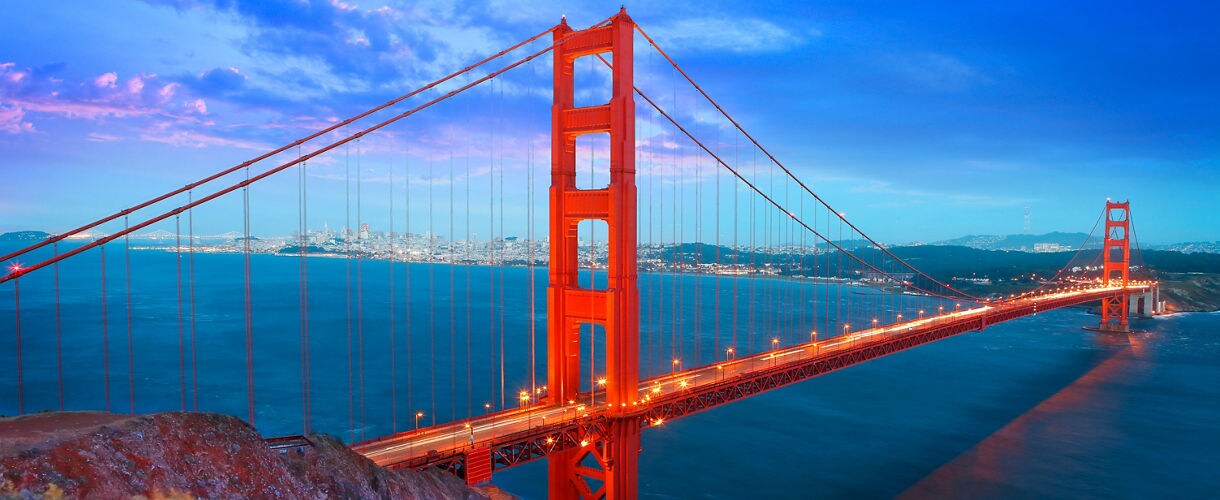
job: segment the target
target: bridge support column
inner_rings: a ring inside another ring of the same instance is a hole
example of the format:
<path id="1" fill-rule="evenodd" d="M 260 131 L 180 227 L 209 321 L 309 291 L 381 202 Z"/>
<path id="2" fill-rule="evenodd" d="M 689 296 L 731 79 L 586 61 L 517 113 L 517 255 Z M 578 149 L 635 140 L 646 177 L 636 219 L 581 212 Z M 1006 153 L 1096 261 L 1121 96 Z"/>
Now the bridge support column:
<path id="1" fill-rule="evenodd" d="M 1130 211 L 1129 202 L 1111 202 L 1107 199 L 1106 210 L 1106 228 L 1103 245 L 1103 274 L 1102 278 L 1104 286 L 1121 286 L 1125 288 L 1128 284 L 1130 261 L 1130 241 L 1129 237 Z M 1127 293 L 1121 292 L 1102 299 L 1100 323 L 1098 329 L 1102 331 L 1115 332 L 1129 332 L 1129 302 Z"/>
<path id="2" fill-rule="evenodd" d="M 550 499 L 589 498 L 631 499 L 637 496 L 636 479 L 640 437 L 639 421 L 626 416 L 638 399 L 639 355 L 639 301 L 637 279 L 635 156 L 633 62 L 634 25 L 623 9 L 608 25 L 575 32 L 564 21 L 554 30 L 554 97 L 552 113 L 552 183 L 550 189 L 550 253 L 548 299 L 548 401 L 564 404 L 578 399 L 580 390 L 580 325 L 602 324 L 605 335 L 605 386 L 588 388 L 606 392 L 596 403 L 605 404 L 609 422 L 598 436 L 589 436 L 578 449 L 554 454 L 548 458 Z M 589 219 L 606 221 L 608 232 L 607 288 L 603 290 L 581 288 L 577 280 L 578 223 Z M 612 95 L 609 104 L 581 107 L 574 106 L 574 63 L 578 57 L 610 53 L 612 70 Z M 590 133 L 609 133 L 610 181 L 606 189 L 576 189 L 576 138 Z"/>

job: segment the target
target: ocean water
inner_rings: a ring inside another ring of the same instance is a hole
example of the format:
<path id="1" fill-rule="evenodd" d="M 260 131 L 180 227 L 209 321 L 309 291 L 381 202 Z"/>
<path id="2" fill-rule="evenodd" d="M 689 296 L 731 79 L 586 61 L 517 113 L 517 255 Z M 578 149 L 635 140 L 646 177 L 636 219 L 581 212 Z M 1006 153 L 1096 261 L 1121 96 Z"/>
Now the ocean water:
<path id="1" fill-rule="evenodd" d="M 1220 314 L 1181 314 L 1134 322 L 1140 333 L 1117 336 L 1081 330 L 1098 319 L 1078 308 L 1049 312 L 934 343 L 646 430 L 640 460 L 640 495 L 647 498 L 974 497 L 1213 497 L 1220 488 L 1215 469 L 1220 453 Z M 517 390 L 531 387 L 530 334 L 534 334 L 534 383 L 544 380 L 545 269 L 399 264 L 310 257 L 308 264 L 310 427 L 354 441 L 412 428 L 415 412 L 424 412 L 420 426 L 482 412 L 484 406 L 513 407 Z M 193 408 L 248 416 L 242 255 L 197 253 L 194 257 L 194 352 L 192 356 L 190 259 L 168 251 L 124 251 L 113 243 L 106 250 L 106 287 L 101 287 L 101 253 L 91 251 L 61 264 L 57 315 L 53 268 L 21 278 L 22 398 L 25 412 L 59 408 L 60 380 L 55 341 L 62 343 L 63 408 L 153 411 Z M 874 315 L 953 305 L 919 298 L 878 296 L 870 290 L 790 281 L 648 274 L 641 276 L 643 365 L 647 375 L 668 372 L 672 356 L 689 365 L 716 360 L 730 344 L 740 353 L 763 349 L 774 337 L 786 344 L 806 341 L 809 330 L 829 331 L 844 321 L 864 325 Z M 256 426 L 266 435 L 297 434 L 303 431 L 301 261 L 295 257 L 253 255 L 251 287 Z M 0 414 L 17 414 L 15 286 L 0 286 Z M 496 473 L 493 482 L 528 499 L 546 497 L 544 461 Z M 604 355 L 593 350 L 581 362 L 596 367 Z"/>

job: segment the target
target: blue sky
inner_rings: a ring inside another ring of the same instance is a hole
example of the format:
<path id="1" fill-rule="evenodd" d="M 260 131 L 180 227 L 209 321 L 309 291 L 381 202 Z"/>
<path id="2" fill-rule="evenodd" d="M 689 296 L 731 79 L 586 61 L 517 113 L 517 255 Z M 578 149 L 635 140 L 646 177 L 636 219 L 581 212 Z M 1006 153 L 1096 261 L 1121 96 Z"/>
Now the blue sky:
<path id="1" fill-rule="evenodd" d="M 1208 2 L 1135 3 L 1113 2 L 625 2 L 630 15 L 738 120 L 830 203 L 883 242 L 934 241 L 963 235 L 1020 233 L 1029 206 L 1033 232 L 1088 231 L 1106 198 L 1130 199 L 1140 239 L 1150 243 L 1220 239 L 1212 205 L 1220 188 L 1220 60 L 1220 7 Z M 119 0 L 103 2 L 5 2 L 5 27 L 0 34 L 0 166 L 5 186 L 0 201 L 0 231 L 26 229 L 63 230 L 185 184 L 399 95 L 553 25 L 562 15 L 579 28 L 613 15 L 619 3 L 565 2 Z M 368 191 L 398 197 L 394 185 L 378 186 L 398 161 L 414 185 L 443 186 L 450 167 L 479 187 L 486 138 L 514 159 L 545 164 L 549 66 L 544 60 L 386 136 L 361 146 Z M 637 82 L 654 92 L 723 146 L 731 134 L 637 44 Z M 265 232 L 285 234 L 295 227 L 295 176 L 260 192 Z M 352 162 L 350 149 L 310 170 L 319 205 L 340 198 L 324 184 L 342 177 L 338 164 Z M 199 217 L 216 231 L 240 230 L 240 219 L 221 209 Z M 337 225 L 345 215 L 312 215 L 310 225 Z M 668 137 L 642 126 L 641 142 Z M 383 211 L 383 200 L 369 200 L 369 210 Z M 525 171 L 509 169 L 509 180 Z"/>

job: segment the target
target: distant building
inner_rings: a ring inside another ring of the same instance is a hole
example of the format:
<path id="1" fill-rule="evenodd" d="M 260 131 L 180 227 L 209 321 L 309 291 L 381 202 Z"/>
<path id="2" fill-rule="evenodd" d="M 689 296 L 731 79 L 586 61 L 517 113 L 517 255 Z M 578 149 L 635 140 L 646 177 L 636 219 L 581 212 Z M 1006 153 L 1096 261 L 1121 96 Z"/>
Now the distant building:
<path id="1" fill-rule="evenodd" d="M 1058 243 L 1034 243 L 1034 252 L 1040 253 L 1053 252 L 1063 252 L 1073 250 L 1069 247 Z"/>

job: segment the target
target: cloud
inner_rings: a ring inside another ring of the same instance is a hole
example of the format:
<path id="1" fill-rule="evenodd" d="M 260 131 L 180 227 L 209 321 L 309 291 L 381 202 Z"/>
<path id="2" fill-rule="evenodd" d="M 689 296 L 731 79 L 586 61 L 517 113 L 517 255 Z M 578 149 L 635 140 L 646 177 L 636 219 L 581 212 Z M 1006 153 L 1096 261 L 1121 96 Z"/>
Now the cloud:
<path id="1" fill-rule="evenodd" d="M 24 110 L 20 107 L 0 102 L 0 130 L 10 134 L 27 133 L 35 131 L 33 124 L 24 120 Z"/>
<path id="2" fill-rule="evenodd" d="M 872 179 L 856 179 L 850 182 L 857 183 L 856 187 L 852 188 L 850 192 L 884 195 L 884 206 L 906 206 L 934 202 L 940 204 L 947 204 L 965 208 L 981 208 L 1026 206 L 1039 200 L 1024 197 L 1008 196 L 993 193 L 987 194 L 981 194 L 953 191 L 945 192 L 895 186 L 891 181 Z M 894 197 L 902 198 L 895 202 Z"/>
<path id="3" fill-rule="evenodd" d="M 198 114 L 202 115 L 206 115 L 208 111 L 206 103 L 201 97 L 187 103 L 188 108 L 192 111 Z"/>
<path id="4" fill-rule="evenodd" d="M 140 135 L 140 139 L 146 141 L 166 144 L 177 147 L 185 147 L 200 148 L 216 146 L 263 151 L 273 149 L 269 145 L 256 141 L 225 137 L 194 130 L 174 130 L 166 124 L 159 124 L 150 130 Z"/>
<path id="5" fill-rule="evenodd" d="M 717 52 L 756 53 L 785 51 L 804 43 L 806 39 L 820 37 L 822 32 L 811 28 L 803 33 L 794 32 L 762 19 L 744 18 L 703 17 L 705 18 L 685 18 L 666 24 L 662 24 L 650 29 L 650 34 L 664 50 L 677 50 Z"/>
<path id="6" fill-rule="evenodd" d="M 169 83 L 163 86 L 158 90 L 157 94 L 160 100 L 163 102 L 167 101 L 173 97 L 177 89 L 181 84 L 174 82 L 173 83 Z"/>
<path id="7" fill-rule="evenodd" d="M 195 89 L 209 95 L 213 95 L 240 90 L 245 85 L 247 78 L 236 68 L 231 66 L 223 68 L 216 68 L 209 70 L 201 75 L 195 85 Z"/>
<path id="8" fill-rule="evenodd" d="M 87 140 L 94 142 L 114 142 L 119 141 L 122 139 L 113 135 L 101 133 L 93 132 L 87 135 Z"/>
<path id="9" fill-rule="evenodd" d="M 925 89 L 940 92 L 948 92 L 966 90 L 978 84 L 989 83 L 991 80 L 970 65 L 959 59 L 945 54 L 930 52 L 923 52 L 914 54 L 904 54 L 900 56 L 890 56 L 883 58 L 882 64 L 906 80 Z"/>
<path id="10" fill-rule="evenodd" d="M 128 80 L 126 84 L 126 87 L 129 93 L 134 94 L 140 94 L 144 87 L 144 82 L 142 76 L 135 76 Z"/>
<path id="11" fill-rule="evenodd" d="M 115 87 L 118 78 L 116 73 L 112 72 L 107 72 L 98 77 L 94 81 L 94 86 L 101 88 L 111 88 Z"/>

